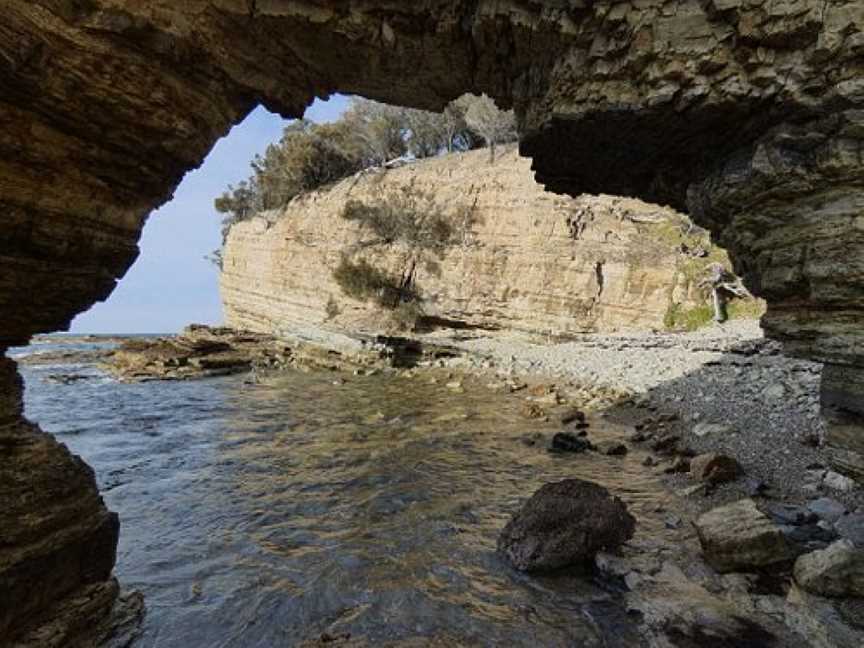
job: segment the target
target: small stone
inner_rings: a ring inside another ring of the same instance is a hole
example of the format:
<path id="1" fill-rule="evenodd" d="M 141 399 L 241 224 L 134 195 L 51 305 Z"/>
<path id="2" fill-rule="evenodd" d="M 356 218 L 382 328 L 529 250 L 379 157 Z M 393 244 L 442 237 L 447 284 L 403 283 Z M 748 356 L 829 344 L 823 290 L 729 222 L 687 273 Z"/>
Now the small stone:
<path id="1" fill-rule="evenodd" d="M 545 416 L 545 412 L 537 403 L 527 402 L 522 405 L 520 411 L 521 415 L 530 419 L 540 419 Z"/>
<path id="2" fill-rule="evenodd" d="M 584 423 L 586 419 L 584 412 L 574 408 L 568 409 L 560 415 L 560 421 L 561 425 L 567 425 L 574 422 L 580 423 Z"/>
<path id="3" fill-rule="evenodd" d="M 722 454 L 712 453 L 707 453 L 693 458 L 690 463 L 690 471 L 692 476 L 696 479 L 711 484 L 719 484 L 731 482 L 738 478 L 743 472 L 739 464 L 735 459 Z"/>
<path id="4" fill-rule="evenodd" d="M 692 432 L 694 435 L 701 438 L 707 436 L 722 436 L 727 435 L 733 431 L 733 430 L 730 426 L 726 425 L 710 423 L 700 423 L 693 427 Z"/>
<path id="5" fill-rule="evenodd" d="M 680 439 L 677 435 L 670 434 L 663 436 L 651 443 L 651 447 L 655 452 L 666 453 L 670 453 L 676 446 Z"/>
<path id="6" fill-rule="evenodd" d="M 583 438 L 568 432 L 559 432 L 554 435 L 548 450 L 555 453 L 566 452 L 579 453 L 584 452 L 592 448 L 592 444 Z"/>
<path id="7" fill-rule="evenodd" d="M 657 465 L 657 462 L 655 458 L 649 455 L 643 460 L 642 465 L 648 467 L 652 467 Z"/>
<path id="8" fill-rule="evenodd" d="M 820 518 L 833 524 L 838 521 L 841 517 L 847 513 L 847 509 L 843 504 L 832 498 L 824 497 L 813 501 L 807 505 L 808 510 Z"/>
<path id="9" fill-rule="evenodd" d="M 600 441 L 596 446 L 596 450 L 601 454 L 612 456 L 625 456 L 628 452 L 628 448 L 623 443 L 612 440 Z"/>
<path id="10" fill-rule="evenodd" d="M 850 540 L 841 539 L 822 550 L 803 555 L 795 562 L 794 573 L 795 581 L 804 589 L 815 594 L 838 597 L 857 596 L 864 596 L 864 549 L 857 548 Z"/>
<path id="11" fill-rule="evenodd" d="M 856 484 L 854 480 L 838 473 L 833 471 L 829 471 L 825 474 L 823 482 L 826 487 L 842 492 L 850 492 L 855 489 Z"/>
<path id="12" fill-rule="evenodd" d="M 664 469 L 664 473 L 669 474 L 681 474 L 690 472 L 691 468 L 691 463 L 689 459 L 685 457 L 677 457 L 674 461 L 672 465 Z"/>

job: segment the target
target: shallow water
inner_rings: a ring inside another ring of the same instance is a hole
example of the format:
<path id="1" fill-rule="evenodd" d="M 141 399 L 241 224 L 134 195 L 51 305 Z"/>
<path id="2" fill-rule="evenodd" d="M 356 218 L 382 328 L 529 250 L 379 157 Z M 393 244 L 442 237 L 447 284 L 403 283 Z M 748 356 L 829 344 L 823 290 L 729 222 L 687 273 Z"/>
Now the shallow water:
<path id="1" fill-rule="evenodd" d="M 371 645 L 512 646 L 639 646 L 640 640 L 615 591 L 579 573 L 533 578 L 511 570 L 494 551 L 497 534 L 522 501 L 545 482 L 576 476 L 602 483 L 624 499 L 639 520 L 638 535 L 660 534 L 662 524 L 652 512 L 665 498 L 663 487 L 640 466 L 641 457 L 557 456 L 520 442 L 529 431 L 554 432 L 554 424 L 528 421 L 518 413 L 522 400 L 466 381 L 466 393 L 456 394 L 422 373 L 411 379 L 394 376 L 347 377 L 343 385 L 334 385 L 335 374 L 290 372 L 254 385 L 236 377 L 187 382 L 116 383 L 91 366 L 62 367 L 63 371 L 90 377 L 68 385 L 46 381 L 58 366 L 24 366 L 26 414 L 93 465 L 109 508 L 121 514 L 121 535 L 116 573 L 125 587 L 143 591 L 148 609 L 140 647 L 293 646 L 329 634 L 347 633 Z M 595 421 L 592 438 L 615 432 L 608 423 Z"/>

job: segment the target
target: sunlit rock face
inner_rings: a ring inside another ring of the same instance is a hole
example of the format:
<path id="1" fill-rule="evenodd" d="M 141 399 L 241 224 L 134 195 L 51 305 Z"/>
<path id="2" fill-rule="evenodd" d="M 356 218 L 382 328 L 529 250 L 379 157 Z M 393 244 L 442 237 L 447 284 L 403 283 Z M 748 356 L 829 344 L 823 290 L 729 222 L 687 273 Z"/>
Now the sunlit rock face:
<path id="1" fill-rule="evenodd" d="M 486 330 L 487 334 L 520 332 L 540 336 L 564 337 L 576 334 L 634 329 L 662 329 L 671 311 L 693 309 L 704 301 L 697 283 L 708 260 L 681 250 L 680 228 L 689 225 L 679 214 L 636 200 L 600 196 L 566 197 L 545 192 L 534 180 L 529 161 L 509 149 L 490 164 L 488 152 L 481 150 L 420 161 L 398 169 L 364 174 L 298 198 L 282 210 L 255 219 L 232 226 L 224 246 L 220 288 L 227 324 L 236 328 L 267 333 L 325 328 L 377 332 L 387 328 L 388 316 L 373 300 L 362 301 L 346 296 L 333 274 L 344 255 L 352 253 L 394 277 L 408 278 L 420 296 L 424 315 L 436 326 Z M 402 245 L 369 245 L 376 235 L 341 215 L 352 200 L 372 207 L 405 191 L 428 198 L 417 201 L 424 215 L 434 211 L 452 225 L 452 244 L 442 250 L 418 253 Z"/>
<path id="2" fill-rule="evenodd" d="M 531 158 L 539 181 L 555 192 L 626 194 L 687 209 L 728 247 L 752 289 L 768 299 L 767 331 L 796 353 L 838 366 L 824 394 L 842 467 L 853 472 L 860 456 L 848 439 L 862 439 L 861 367 L 862 276 L 861 109 L 864 104 L 864 7 L 860 0 L 431 0 L 424 2 L 308 0 L 5 0 L 0 17 L 0 348 L 26 341 L 32 333 L 65 328 L 73 316 L 107 295 L 134 259 L 141 227 L 149 211 L 169 198 L 185 172 L 199 164 L 214 142 L 259 103 L 286 116 L 299 116 L 314 98 L 338 91 L 434 110 L 465 91 L 485 92 L 518 111 L 523 153 Z M 93 503 L 66 517 L 57 511 L 54 528 L 103 528 L 104 510 Z M 22 561 L 19 544 L 40 526 L 0 545 L 0 565 L 6 575 Z M 5 618 L 0 634 L 38 616 L 36 603 L 15 608 L 18 619 Z M 93 501 L 92 479 L 80 465 L 68 488 L 77 486 L 83 501 Z M 55 576 L 49 568 L 26 576 L 33 592 L 43 591 Z M 14 417 L 17 399 L 2 393 L 0 419 Z M 42 488 L 38 473 L 21 469 L 34 491 Z M 67 546 L 75 556 L 83 536 L 70 535 Z M 106 570 L 78 571 L 80 583 Z M 4 502 L 15 495 L 4 472 Z"/>

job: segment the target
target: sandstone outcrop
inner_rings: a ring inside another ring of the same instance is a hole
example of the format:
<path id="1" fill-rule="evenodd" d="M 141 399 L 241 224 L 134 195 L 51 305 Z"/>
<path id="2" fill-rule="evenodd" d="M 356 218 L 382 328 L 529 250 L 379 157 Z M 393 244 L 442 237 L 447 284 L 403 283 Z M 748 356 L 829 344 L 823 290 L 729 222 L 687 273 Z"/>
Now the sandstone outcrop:
<path id="1" fill-rule="evenodd" d="M 663 328 L 671 313 L 687 312 L 705 303 L 697 284 L 710 260 L 726 259 L 724 252 L 712 249 L 707 237 L 685 236 L 690 222 L 675 212 L 628 199 L 586 196 L 576 199 L 549 194 L 534 181 L 529 162 L 511 149 L 490 165 L 486 151 L 448 155 L 395 169 L 364 172 L 333 187 L 297 198 L 283 210 L 232 226 L 224 246 L 220 287 L 228 326 L 271 334 L 319 327 L 347 330 L 377 329 L 383 321 L 378 305 L 346 297 L 333 275 L 344 253 L 361 248 L 357 255 L 396 276 L 410 275 L 420 293 L 424 313 L 441 326 L 508 332 L 518 331 L 554 337 L 631 328 Z M 350 201 L 373 205 L 383 195 L 404 189 L 431 197 L 456 229 L 457 243 L 429 262 L 414 265 L 404 245 L 367 246 L 371 233 L 340 215 Z M 683 240 L 697 241 L 688 249 Z"/>
<path id="2" fill-rule="evenodd" d="M 436 0 L 429 2 L 247 0 L 5 0 L 0 18 L 0 201 L 4 215 L 0 236 L 0 348 L 26 342 L 31 334 L 66 328 L 72 317 L 108 295 L 137 255 L 137 240 L 148 212 L 169 198 L 185 172 L 199 164 L 215 141 L 259 103 L 286 116 L 298 116 L 314 97 L 342 91 L 433 110 L 466 91 L 484 91 L 518 112 L 523 154 L 531 157 L 540 182 L 556 192 L 626 194 L 686 209 L 728 249 L 752 291 L 768 299 L 767 332 L 810 359 L 827 361 L 823 399 L 836 466 L 853 475 L 864 476 L 864 365 L 861 322 L 864 317 L 862 149 L 864 145 L 864 5 L 858 0 L 471 0 Z M 14 608 L 16 628 L 48 608 L 34 602 L 51 589 L 53 571 L 33 572 L 23 594 L 35 603 Z M 0 392 L 0 421 L 16 418 L 16 396 Z M 16 568 L 19 545 L 0 544 L 0 565 Z M 39 474 L 19 466 L 32 492 L 40 490 Z M 92 483 L 78 482 L 82 502 L 92 500 Z M 102 515 L 94 506 L 87 522 L 97 528 Z"/>
<path id="3" fill-rule="evenodd" d="M 221 327 L 190 325 L 178 336 L 126 340 L 99 365 L 120 381 L 137 382 L 153 380 L 182 380 L 215 377 L 256 371 L 279 370 L 288 367 L 346 371 L 363 371 L 391 367 L 406 367 L 445 356 L 460 355 L 459 351 L 442 345 L 424 344 L 406 338 L 379 336 L 353 336 L 336 333 L 322 333 L 315 339 L 287 336 L 277 337 L 272 335 Z"/>

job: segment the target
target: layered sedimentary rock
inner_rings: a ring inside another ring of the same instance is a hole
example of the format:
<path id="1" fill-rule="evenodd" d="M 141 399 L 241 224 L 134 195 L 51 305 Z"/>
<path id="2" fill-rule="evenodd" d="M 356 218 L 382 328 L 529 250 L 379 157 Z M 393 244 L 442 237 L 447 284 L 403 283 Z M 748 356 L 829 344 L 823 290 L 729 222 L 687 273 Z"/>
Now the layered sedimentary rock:
<path id="1" fill-rule="evenodd" d="M 361 301 L 347 297 L 333 275 L 343 256 L 350 253 L 399 278 L 411 274 L 412 288 L 420 293 L 423 312 L 429 320 L 443 326 L 557 336 L 634 328 L 662 328 L 671 312 L 695 307 L 701 298 L 697 285 L 701 271 L 709 262 L 707 250 L 681 250 L 688 221 L 678 214 L 633 200 L 587 196 L 577 199 L 547 193 L 534 180 L 529 161 L 510 150 L 490 164 L 486 151 L 449 155 L 390 170 L 371 171 L 347 179 L 332 187 L 298 198 L 281 211 L 232 226 L 223 251 L 221 290 L 227 323 L 233 327 L 265 333 L 295 332 L 317 327 L 373 331 L 387 324 L 381 308 L 372 300 Z M 374 206 L 403 191 L 432 198 L 419 208 L 439 211 L 454 229 L 455 243 L 438 254 L 425 250 L 419 260 L 403 245 L 370 245 L 376 234 L 341 215 L 350 202 Z"/>
<path id="2" fill-rule="evenodd" d="M 107 295 L 137 255 L 136 241 L 148 212 L 169 197 L 185 171 L 198 165 L 217 139 L 260 102 L 286 116 L 298 116 L 314 97 L 342 91 L 422 108 L 438 108 L 465 91 L 484 91 L 517 110 L 523 135 L 522 152 L 531 157 L 541 183 L 559 193 L 622 193 L 687 208 L 729 247 L 752 289 L 768 298 L 767 331 L 794 351 L 839 367 L 825 393 L 841 467 L 861 475 L 860 447 L 847 442 L 864 437 L 861 340 L 854 330 L 862 319 L 861 232 L 861 111 L 864 103 L 864 5 L 858 0 L 431 0 L 424 2 L 301 0 L 3 0 L 0 15 L 0 235 L 0 348 L 25 341 L 35 332 L 65 328 L 73 316 Z M 41 593 L 54 576 L 50 568 L 31 576 L 30 589 Z M 0 562 L 12 566 L 17 546 L 0 545 Z M 25 605 L 14 612 L 21 620 L 35 611 Z M 59 515 L 56 528 L 72 523 Z M 82 501 L 91 495 L 81 482 Z"/>
<path id="3" fill-rule="evenodd" d="M 24 636 L 39 623 L 45 624 L 38 636 L 22 645 L 59 646 L 72 645 L 83 636 L 89 636 L 113 607 L 118 588 L 111 575 L 114 564 L 119 525 L 117 516 L 106 509 L 97 488 L 92 469 L 49 435 L 20 419 L 21 385 L 11 361 L 0 358 L 0 404 L 6 408 L 0 421 L 0 531 L 0 642 L 5 646 L 10 638 Z"/>

